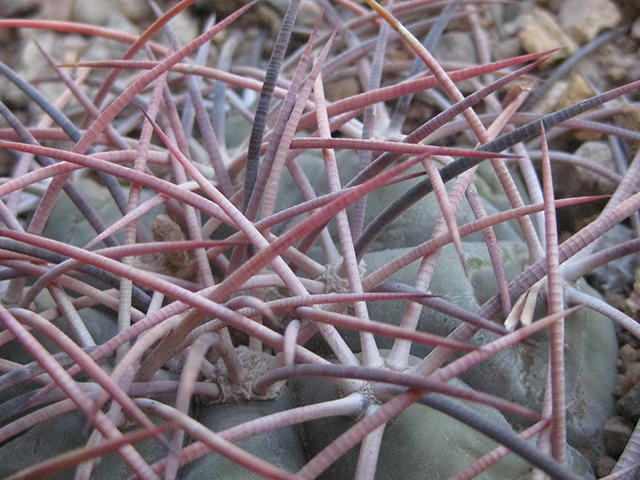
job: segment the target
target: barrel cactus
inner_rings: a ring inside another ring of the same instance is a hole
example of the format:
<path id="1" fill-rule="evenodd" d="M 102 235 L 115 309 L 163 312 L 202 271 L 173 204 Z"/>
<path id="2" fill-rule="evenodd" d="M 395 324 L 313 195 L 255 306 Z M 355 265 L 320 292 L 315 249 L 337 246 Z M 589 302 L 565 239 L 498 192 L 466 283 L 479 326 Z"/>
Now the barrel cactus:
<path id="1" fill-rule="evenodd" d="M 597 108 L 640 87 L 637 81 L 540 113 L 537 92 L 556 80 L 541 81 L 558 63 L 556 50 L 518 54 L 494 61 L 485 23 L 506 17 L 505 5 L 487 9 L 480 3 L 391 2 L 387 4 L 291 0 L 287 3 L 251 3 L 203 22 L 201 35 L 182 46 L 184 33 L 174 24 L 200 2 L 184 0 L 164 12 L 152 4 L 157 20 L 139 36 L 84 23 L 25 18 L 0 18 L 0 27 L 55 33 L 55 44 L 78 34 L 91 37 L 84 54 L 73 60 L 41 47 L 61 96 L 56 101 L 2 62 L 0 72 L 26 100 L 28 116 L 0 102 L 0 112 L 9 126 L 0 130 L 0 148 L 11 160 L 11 176 L 0 184 L 2 267 L 0 414 L 0 474 L 3 478 L 286 479 L 462 478 L 513 479 L 544 475 L 557 479 L 595 478 L 592 468 L 604 451 L 603 425 L 615 412 L 613 395 L 617 358 L 616 323 L 640 339 L 636 321 L 605 303 L 581 277 L 608 262 L 638 250 L 633 240 L 593 253 L 602 235 L 640 209 L 636 159 L 619 175 L 566 150 L 590 133 L 637 141 L 633 130 L 606 122 L 631 108 L 620 104 Z M 610 198 L 594 187 L 581 198 L 554 198 L 565 179 L 554 177 L 556 160 L 607 179 L 616 188 Z M 471 42 L 478 57 L 475 65 L 432 55 L 445 30 Z M 589 207 L 598 212 L 560 244 L 556 211 Z M 614 468 L 621 479 L 638 463 L 636 432 Z M 593 50 L 615 37 L 606 31 L 584 47 Z M 106 38 L 128 48 L 97 48 Z"/>

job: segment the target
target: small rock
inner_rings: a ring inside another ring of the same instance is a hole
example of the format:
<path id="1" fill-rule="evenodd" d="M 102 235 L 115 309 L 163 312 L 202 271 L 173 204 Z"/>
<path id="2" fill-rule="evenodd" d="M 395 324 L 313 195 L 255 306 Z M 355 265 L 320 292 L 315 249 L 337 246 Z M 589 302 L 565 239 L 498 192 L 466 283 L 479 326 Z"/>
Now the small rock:
<path id="1" fill-rule="evenodd" d="M 620 360 L 623 371 L 627 370 L 631 364 L 638 362 L 639 356 L 639 352 L 630 345 L 625 343 L 620 350 L 619 355 Z"/>
<path id="2" fill-rule="evenodd" d="M 467 64 L 476 64 L 478 59 L 474 42 L 472 35 L 469 32 L 455 31 L 446 33 L 441 37 L 433 51 L 434 57 L 440 61 Z M 476 90 L 470 82 L 459 82 L 458 87 L 463 93 L 472 92 Z"/>
<path id="3" fill-rule="evenodd" d="M 331 83 L 331 87 L 326 89 L 325 93 L 328 101 L 334 102 L 344 98 L 347 98 L 356 94 L 360 93 L 360 86 L 354 77 L 346 77 Z"/>
<path id="4" fill-rule="evenodd" d="M 624 450 L 633 432 L 633 423 L 623 417 L 617 416 L 607 420 L 604 426 L 606 447 L 608 455 L 614 458 L 618 458 Z"/>
<path id="5" fill-rule="evenodd" d="M 37 0 L 3 0 L 2 5 L 2 16 L 6 18 L 23 16 L 33 12 L 33 10 L 37 9 L 41 2 Z"/>
<path id="6" fill-rule="evenodd" d="M 616 406 L 619 413 L 625 417 L 634 420 L 640 417 L 640 384 L 637 384 L 625 395 L 617 402 Z"/>
<path id="7" fill-rule="evenodd" d="M 185 14 L 181 14 L 172 19 L 171 24 L 182 46 L 186 45 L 195 39 L 201 33 L 199 29 L 197 20 L 193 15 Z"/>
<path id="8" fill-rule="evenodd" d="M 74 6 L 73 15 L 74 20 L 93 24 L 104 25 L 112 14 L 121 15 L 134 22 L 145 20 L 151 17 L 151 9 L 145 1 L 139 0 L 119 0 L 107 2 L 75 2 Z"/>
<path id="9" fill-rule="evenodd" d="M 616 121 L 620 123 L 622 127 L 629 129 L 633 131 L 640 131 L 640 107 L 636 104 L 625 104 L 622 108 L 622 112 L 615 117 Z"/>
<path id="10" fill-rule="evenodd" d="M 503 60 L 508 58 L 512 58 L 520 54 L 521 50 L 521 43 L 519 39 L 515 38 L 506 38 L 504 39 L 500 38 L 493 41 L 491 47 L 493 54 L 496 60 Z"/>
<path id="11" fill-rule="evenodd" d="M 640 382 L 640 363 L 636 362 L 631 364 L 627 367 L 622 375 L 618 375 L 616 380 L 616 384 L 613 391 L 614 395 L 619 396 L 623 396 L 627 393 L 636 385 Z"/>
<path id="12" fill-rule="evenodd" d="M 106 58 L 121 58 L 130 46 L 120 42 L 116 43 L 110 42 L 106 42 L 102 39 L 97 37 L 88 37 L 86 49 L 82 53 L 82 58 L 84 61 L 103 60 Z M 140 34 L 140 30 L 137 26 L 122 15 L 118 13 L 112 13 L 104 20 L 103 25 L 108 28 L 137 36 Z"/>
<path id="13" fill-rule="evenodd" d="M 637 39 L 635 40 L 640 39 L 640 18 L 638 18 L 633 24 L 632 26 L 631 33 L 632 38 Z"/>
<path id="14" fill-rule="evenodd" d="M 557 110 L 557 106 L 562 99 L 563 96 L 568 87 L 568 81 L 557 81 L 546 94 L 535 106 L 534 111 L 537 113 L 547 114 Z"/>
<path id="15" fill-rule="evenodd" d="M 617 186 L 610 180 L 599 174 L 583 168 L 574 168 L 575 176 L 571 183 L 575 186 L 572 191 L 576 194 L 588 194 L 593 195 L 612 194 L 615 190 Z M 616 172 L 616 167 L 612 151 L 607 143 L 599 141 L 588 141 L 581 145 L 574 153 L 576 155 L 591 161 L 613 172 Z"/>
<path id="16" fill-rule="evenodd" d="M 443 34 L 434 49 L 433 54 L 437 59 L 442 60 L 455 62 L 474 63 L 478 62 L 475 45 L 472 37 L 470 33 L 457 31 Z"/>
<path id="17" fill-rule="evenodd" d="M 15 158 L 12 152 L 6 151 L 2 151 L 0 154 L 0 175 L 8 176 L 15 165 Z"/>
<path id="18" fill-rule="evenodd" d="M 538 113 L 549 113 L 563 109 L 596 95 L 590 83 L 587 82 L 583 76 L 576 74 L 571 77 L 568 81 L 557 81 L 535 107 L 534 111 Z M 575 130 L 571 133 L 577 138 L 582 141 L 596 140 L 602 137 L 601 133 L 590 130 Z"/>
<path id="19" fill-rule="evenodd" d="M 637 291 L 633 290 L 629 295 L 625 302 L 627 308 L 633 318 L 637 318 L 640 313 L 640 296 Z"/>
<path id="20" fill-rule="evenodd" d="M 632 254 L 601 266 L 584 276 L 591 285 L 604 295 L 610 304 L 617 302 L 618 308 L 625 309 L 627 303 L 626 298 L 632 289 L 635 278 L 634 272 L 636 264 L 636 260 Z M 595 251 L 599 251 L 612 246 L 631 239 L 632 235 L 631 229 L 623 224 L 619 224 L 606 233 L 601 239 Z"/>
<path id="21" fill-rule="evenodd" d="M 572 132 L 575 139 L 579 142 L 595 141 L 603 138 L 603 134 L 592 130 L 576 130 Z"/>
<path id="22" fill-rule="evenodd" d="M 633 289 L 626 300 L 626 306 L 628 309 L 631 316 L 637 320 L 640 315 L 640 268 L 636 268 L 634 272 L 634 278 Z"/>
<path id="23" fill-rule="evenodd" d="M 600 478 L 609 475 L 617 463 L 616 460 L 609 456 L 602 456 L 597 459 L 596 464 L 596 474 L 598 478 Z"/>
<path id="24" fill-rule="evenodd" d="M 574 52 L 577 48 L 575 42 L 560 28 L 555 19 L 551 14 L 544 10 L 539 8 L 532 9 L 532 18 L 519 33 L 520 41 L 523 49 L 529 53 L 537 53 L 557 48 L 561 49 L 552 55 L 550 60 L 555 61 L 565 58 Z"/>
<path id="25" fill-rule="evenodd" d="M 620 48 L 617 44 L 610 43 L 605 45 L 599 50 L 597 58 L 598 64 L 606 74 L 608 83 L 619 84 L 635 80 L 640 69 L 638 65 L 637 51 L 628 51 L 624 48 Z"/>
<path id="26" fill-rule="evenodd" d="M 557 110 L 563 109 L 595 95 L 595 93 L 591 87 L 581 75 L 573 75 L 560 100 L 556 106 Z"/>
<path id="27" fill-rule="evenodd" d="M 565 0 L 561 5 L 559 13 L 559 21 L 560 25 L 574 40 L 580 44 L 589 42 L 595 38 L 601 30 L 614 27 L 620 23 L 622 16 L 617 6 L 611 0 Z"/>
<path id="28" fill-rule="evenodd" d="M 301 25 L 309 27 L 313 27 L 318 18 L 322 10 L 318 3 L 314 1 L 307 0 L 303 0 L 301 3 L 298 16 L 296 22 Z"/>
<path id="29" fill-rule="evenodd" d="M 71 20 L 74 1 L 72 0 L 43 0 L 39 16 L 44 19 L 51 20 L 57 20 L 66 21 Z"/>
<path id="30" fill-rule="evenodd" d="M 110 15 L 114 10 L 113 5 L 109 2 L 75 2 L 72 15 L 73 20 L 87 23 L 100 25 L 105 23 Z"/>
<path id="31" fill-rule="evenodd" d="M 66 35 L 59 39 L 59 47 L 53 52 L 59 52 L 57 58 L 60 63 L 67 64 L 72 64 L 78 62 L 82 54 L 86 49 L 89 43 L 86 38 L 79 35 Z"/>

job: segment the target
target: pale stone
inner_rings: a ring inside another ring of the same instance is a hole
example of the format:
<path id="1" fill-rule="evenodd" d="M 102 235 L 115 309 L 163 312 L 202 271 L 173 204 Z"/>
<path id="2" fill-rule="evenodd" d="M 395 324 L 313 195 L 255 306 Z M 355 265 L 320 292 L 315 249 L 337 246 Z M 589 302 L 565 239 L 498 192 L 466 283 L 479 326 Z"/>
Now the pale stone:
<path id="1" fill-rule="evenodd" d="M 14 67 L 19 71 L 22 78 L 28 81 L 33 81 L 51 75 L 51 70 L 46 60 L 38 47 L 38 43 L 45 51 L 52 52 L 56 52 L 60 49 L 59 35 L 55 32 L 43 30 L 31 30 L 23 33 L 25 41 L 19 57 L 19 64 Z M 38 85 L 38 91 L 50 100 L 55 101 L 66 88 L 64 85 L 53 82 L 46 82 Z M 19 87 L 13 86 L 12 90 L 17 89 Z M 21 89 L 19 95 L 23 95 Z M 3 92 L 4 95 L 9 92 Z"/>
<path id="2" fill-rule="evenodd" d="M 467 32 L 449 32 L 442 35 L 433 51 L 433 55 L 439 60 L 455 62 L 460 62 L 474 64 L 478 62 L 475 45 L 472 35 Z"/>
<path id="3" fill-rule="evenodd" d="M 174 30 L 182 46 L 184 46 L 188 44 L 198 37 L 200 33 L 198 26 L 197 19 L 187 12 L 183 12 L 183 13 L 173 18 L 170 24 Z"/>
<path id="4" fill-rule="evenodd" d="M 554 83 L 547 93 L 544 96 L 535 106 L 533 110 L 537 113 L 548 114 L 556 110 L 556 106 L 561 100 L 568 86 L 568 82 L 560 80 Z"/>
<path id="5" fill-rule="evenodd" d="M 331 102 L 335 102 L 342 99 L 347 98 L 360 93 L 360 87 L 358 81 L 350 76 L 331 82 L 325 92 L 327 100 Z"/>
<path id="6" fill-rule="evenodd" d="M 6 18 L 10 17 L 14 17 L 23 16 L 33 12 L 33 10 L 37 9 L 42 0 L 3 0 L 1 4 L 2 12 L 2 16 Z"/>
<path id="7" fill-rule="evenodd" d="M 595 195 L 602 194 L 612 194 L 615 190 L 617 186 L 611 181 L 592 171 L 582 168 L 575 168 L 575 177 L 572 177 L 571 183 L 575 183 L 572 193 L 578 193 Z M 600 141 L 589 141 L 581 145 L 574 153 L 576 155 L 591 161 L 609 170 L 613 173 L 616 173 L 616 167 L 612 152 L 608 144 Z"/>
<path id="8" fill-rule="evenodd" d="M 121 15 L 134 22 L 138 21 L 147 20 L 151 15 L 151 10 L 148 4 L 143 0 L 88 1 L 78 0 L 74 3 L 73 12 L 73 20 L 99 25 L 105 24 L 112 14 Z"/>
<path id="9" fill-rule="evenodd" d="M 622 368 L 625 369 L 629 368 L 630 365 L 638 361 L 639 356 L 639 352 L 630 345 L 626 344 L 620 348 L 619 356 L 621 363 Z"/>
<path id="10" fill-rule="evenodd" d="M 632 25 L 631 34 L 631 35 L 635 40 L 640 39 L 640 18 L 637 18 Z"/>
<path id="11" fill-rule="evenodd" d="M 74 4 L 74 0 L 43 0 L 39 15 L 42 19 L 55 20 L 61 20 L 66 21 L 71 20 L 72 13 Z"/>
<path id="12" fill-rule="evenodd" d="M 640 415 L 640 383 L 639 383 L 617 402 L 616 406 L 620 414 L 624 415 L 627 418 L 633 419 L 637 419 Z"/>
<path id="13" fill-rule="evenodd" d="M 640 382 L 640 362 L 634 362 L 627 366 L 624 370 L 623 374 L 617 376 L 614 390 L 614 394 L 618 396 L 624 396 Z"/>
<path id="14" fill-rule="evenodd" d="M 636 262 L 633 255 L 629 255 L 607 263 L 588 273 L 585 277 L 592 286 L 601 292 L 606 292 L 605 295 L 617 294 L 625 298 L 632 289 L 635 278 L 634 270 L 636 266 Z M 594 253 L 632 239 L 633 236 L 630 228 L 623 224 L 618 224 L 603 235 L 594 251 Z M 617 307 L 621 310 L 625 308 L 624 304 Z"/>
<path id="15" fill-rule="evenodd" d="M 596 466 L 596 472 L 597 478 L 601 478 L 606 476 L 610 474 L 617 463 L 616 460 L 608 456 L 603 456 L 597 459 Z"/>
<path id="16" fill-rule="evenodd" d="M 100 25 L 106 22 L 108 18 L 114 10 L 114 6 L 112 2 L 86 2 L 83 1 L 79 2 L 75 2 L 73 9 L 73 20 L 93 24 Z"/>
<path id="17" fill-rule="evenodd" d="M 614 458 L 618 458 L 624 450 L 633 432 L 634 423 L 622 417 L 617 416 L 613 417 L 605 423 L 605 435 L 608 455 Z"/>
<path id="18" fill-rule="evenodd" d="M 532 10 L 530 20 L 519 33 L 520 42 L 524 50 L 530 53 L 537 53 L 559 48 L 561 49 L 551 56 L 550 60 L 553 61 L 565 58 L 574 52 L 577 48 L 575 43 L 560 27 L 553 16 L 545 10 L 538 8 Z"/>
<path id="19" fill-rule="evenodd" d="M 636 132 L 640 131 L 640 107 L 636 104 L 624 104 L 622 108 L 621 114 L 617 115 L 616 120 L 620 123 L 623 128 L 626 128 Z"/>
<path id="20" fill-rule="evenodd" d="M 622 18 L 620 11 L 615 3 L 609 0 L 566 0 L 561 3 L 559 14 L 559 25 L 579 44 L 586 43 L 592 40 L 604 29 L 615 27 L 621 22 Z"/>
<path id="21" fill-rule="evenodd" d="M 595 95 L 594 91 L 586 80 L 581 75 L 573 75 L 570 80 L 560 100 L 556 106 L 556 110 L 560 110 L 580 102 Z"/>
<path id="22" fill-rule="evenodd" d="M 312 0 L 303 0 L 301 3 L 296 21 L 298 24 L 303 25 L 309 27 L 313 27 L 315 23 L 319 17 L 322 13 L 322 9 L 318 3 Z"/>

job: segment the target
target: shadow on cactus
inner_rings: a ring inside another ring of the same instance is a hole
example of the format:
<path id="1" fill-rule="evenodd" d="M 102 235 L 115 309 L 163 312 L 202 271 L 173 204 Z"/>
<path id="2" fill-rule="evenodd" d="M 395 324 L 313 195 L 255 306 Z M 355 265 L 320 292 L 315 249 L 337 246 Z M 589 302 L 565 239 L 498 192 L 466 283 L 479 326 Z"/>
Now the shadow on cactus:
<path id="1" fill-rule="evenodd" d="M 165 13 L 156 8 L 157 21 L 139 37 L 92 25 L 32 19 L 0 19 L 0 27 L 47 30 L 129 45 L 122 56 L 58 66 L 55 53 L 41 49 L 63 93 L 54 100 L 2 63 L 0 70 L 42 112 L 32 124 L 0 102 L 0 112 L 11 128 L 0 129 L 0 147 L 14 156 L 13 176 L 0 183 L 2 269 L 0 412 L 0 476 L 11 478 L 162 478 L 389 479 L 514 479 L 545 474 L 554 479 L 595 478 L 591 467 L 604 448 L 603 423 L 612 416 L 617 352 L 614 321 L 640 339 L 637 322 L 602 301 L 581 278 L 599 266 L 639 250 L 635 240 L 593 253 L 602 235 L 640 209 L 638 156 L 620 175 L 553 148 L 559 132 L 586 130 L 615 138 L 637 140 L 638 133 L 608 123 L 625 105 L 597 108 L 640 87 L 633 82 L 546 115 L 521 110 L 524 103 L 541 82 L 533 76 L 550 51 L 461 67 L 431 55 L 447 25 L 474 31 L 479 58 L 491 59 L 480 18 L 491 13 L 480 3 L 390 2 L 385 8 L 370 0 L 367 7 L 351 2 L 310 4 L 315 26 L 296 21 L 302 0 L 290 0 L 277 31 L 242 31 L 259 5 L 249 4 L 220 21 L 207 21 L 201 36 L 182 47 L 170 21 L 195 2 L 184 0 Z M 555 199 L 552 165 L 562 161 L 615 182 L 614 195 Z M 559 245 L 556 209 L 591 203 L 606 205 L 592 221 Z M 637 429 L 609 478 L 624 478 L 638 465 Z M 337 90 L 344 83 L 358 86 L 341 97 Z"/>

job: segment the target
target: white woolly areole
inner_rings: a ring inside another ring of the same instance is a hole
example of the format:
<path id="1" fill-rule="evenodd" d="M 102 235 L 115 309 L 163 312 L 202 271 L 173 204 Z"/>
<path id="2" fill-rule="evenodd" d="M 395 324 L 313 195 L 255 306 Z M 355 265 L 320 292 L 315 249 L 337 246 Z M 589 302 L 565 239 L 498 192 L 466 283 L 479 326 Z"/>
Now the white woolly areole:
<path id="1" fill-rule="evenodd" d="M 212 380 L 219 385 L 221 393 L 219 397 L 214 400 L 214 403 L 239 403 L 254 400 L 269 400 L 277 398 L 280 394 L 284 386 L 285 382 L 277 382 L 270 387 L 264 395 L 256 395 L 253 391 L 254 385 L 257 381 L 268 369 L 273 357 L 266 353 L 252 350 L 245 346 L 240 346 L 235 348 L 235 352 L 239 359 L 244 369 L 244 379 L 238 384 L 232 383 L 228 375 L 227 368 L 222 359 L 219 359 L 214 366 Z"/>
<path id="2" fill-rule="evenodd" d="M 324 283 L 323 293 L 351 293 L 348 280 L 340 274 L 343 267 L 343 259 L 340 258 L 327 265 L 325 272 L 314 280 Z M 352 313 L 352 309 L 351 304 L 333 304 L 326 307 L 327 310 L 348 314 Z M 364 260 L 359 263 L 358 267 L 361 278 L 366 274 L 366 266 Z"/>

